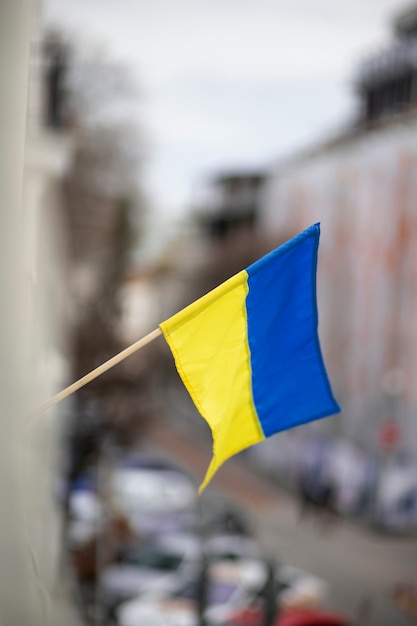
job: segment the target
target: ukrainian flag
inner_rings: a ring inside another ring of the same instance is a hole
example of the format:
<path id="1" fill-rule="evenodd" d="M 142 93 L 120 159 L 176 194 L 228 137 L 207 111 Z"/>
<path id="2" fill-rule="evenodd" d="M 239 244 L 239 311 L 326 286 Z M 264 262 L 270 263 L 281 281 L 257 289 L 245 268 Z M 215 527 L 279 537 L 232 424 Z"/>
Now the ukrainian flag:
<path id="1" fill-rule="evenodd" d="M 321 354 L 318 335 L 318 319 L 316 299 L 316 276 L 320 226 L 316 224 L 228 280 L 160 325 L 174 357 L 177 369 L 198 410 L 208 423 L 213 434 L 213 457 L 200 490 L 206 486 L 222 463 L 238 452 L 280 431 L 339 412 L 340 408 L 334 399 Z"/>

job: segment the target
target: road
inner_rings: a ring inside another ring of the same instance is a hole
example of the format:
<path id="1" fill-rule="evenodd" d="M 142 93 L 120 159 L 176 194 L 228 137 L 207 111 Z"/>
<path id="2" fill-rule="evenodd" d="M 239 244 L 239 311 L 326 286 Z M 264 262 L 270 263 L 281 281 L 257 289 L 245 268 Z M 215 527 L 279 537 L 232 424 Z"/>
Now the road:
<path id="1" fill-rule="evenodd" d="M 368 606 L 370 619 L 361 621 L 364 626 L 415 626 L 417 621 L 397 608 L 391 598 L 394 585 L 399 582 L 410 581 L 417 583 L 417 537 L 402 537 L 388 536 L 347 520 L 340 520 L 337 524 L 326 527 L 318 523 L 317 517 L 300 519 L 298 501 L 292 494 L 256 474 L 239 459 L 231 459 L 222 468 L 207 489 L 229 498 L 245 509 L 253 522 L 256 536 L 263 550 L 280 562 L 303 568 L 329 582 L 329 602 L 328 607 L 342 612 L 356 620 L 363 606 Z M 148 440 L 148 447 L 158 450 L 179 463 L 201 482 L 211 456 L 210 447 L 197 444 L 189 438 L 186 432 L 173 429 L 165 425 L 153 429 Z"/>

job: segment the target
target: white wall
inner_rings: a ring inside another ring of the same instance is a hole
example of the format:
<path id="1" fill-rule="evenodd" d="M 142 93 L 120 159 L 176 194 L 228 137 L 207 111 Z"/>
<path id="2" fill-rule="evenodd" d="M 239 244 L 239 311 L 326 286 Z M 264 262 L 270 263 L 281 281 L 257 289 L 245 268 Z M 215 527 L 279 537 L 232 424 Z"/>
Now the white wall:
<path id="1" fill-rule="evenodd" d="M 320 334 L 324 355 L 336 395 L 344 407 L 343 429 L 359 440 L 372 444 L 379 424 L 386 416 L 399 418 L 403 432 L 403 448 L 417 456 L 417 384 L 417 214 L 416 207 L 417 187 L 417 121 L 395 122 L 382 129 L 340 142 L 337 146 L 321 150 L 308 158 L 295 160 L 274 173 L 266 190 L 262 212 L 262 227 L 269 232 L 293 234 L 320 220 L 322 233 L 319 257 L 318 290 L 319 294 Z M 387 382 L 394 375 L 399 383 L 398 390 L 402 392 L 394 397 Z"/>
<path id="2" fill-rule="evenodd" d="M 60 535 L 60 516 L 54 492 L 58 475 L 57 462 L 60 453 L 58 433 L 58 411 L 28 421 L 29 414 L 38 401 L 64 380 L 67 365 L 62 337 L 63 327 L 59 319 L 59 275 L 62 262 L 55 219 L 51 220 L 51 179 L 31 165 L 26 170 L 25 187 L 23 183 L 25 164 L 24 143 L 34 119 L 27 121 L 30 51 L 36 30 L 37 6 L 30 0 L 5 0 L 0 3 L 0 178 L 0 343 L 1 347 L 0 368 L 0 491 L 1 513 L 0 542 L 0 623 L 5 626 L 58 624 L 63 626 L 76 623 L 67 586 L 60 583 L 59 564 L 61 552 Z"/>

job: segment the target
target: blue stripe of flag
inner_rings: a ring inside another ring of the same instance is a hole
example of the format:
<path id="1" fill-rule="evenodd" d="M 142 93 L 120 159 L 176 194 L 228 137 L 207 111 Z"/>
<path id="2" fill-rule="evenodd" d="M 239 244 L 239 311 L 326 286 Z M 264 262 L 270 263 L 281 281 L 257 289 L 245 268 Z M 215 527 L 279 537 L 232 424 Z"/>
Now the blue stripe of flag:
<path id="1" fill-rule="evenodd" d="M 248 333 L 252 372 L 252 391 L 255 406 L 265 437 L 282 430 L 339 412 L 340 408 L 334 399 L 320 349 L 318 334 L 318 321 L 316 295 L 317 254 L 320 234 L 319 224 L 315 224 L 296 237 L 247 268 L 249 290 L 246 301 Z"/>

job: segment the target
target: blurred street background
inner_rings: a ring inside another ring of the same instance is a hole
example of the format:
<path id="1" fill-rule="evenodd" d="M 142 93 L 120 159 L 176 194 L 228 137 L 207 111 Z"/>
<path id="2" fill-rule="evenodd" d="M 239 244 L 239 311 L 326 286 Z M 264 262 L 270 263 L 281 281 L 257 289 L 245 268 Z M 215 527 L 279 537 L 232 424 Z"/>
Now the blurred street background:
<path id="1" fill-rule="evenodd" d="M 173 2 L 130 0 L 6 0 L 0 3 L 1 88 L 0 113 L 1 291 L 1 359 L 2 441 L 0 492 L 4 508 L 0 547 L 0 623 L 8 625 L 199 626 L 406 626 L 417 622 L 417 66 L 417 3 L 386 0 L 334 4 L 331 0 Z M 276 435 L 228 460 L 200 498 L 196 493 L 211 457 L 211 433 L 184 390 L 167 345 L 159 338 L 48 411 L 34 416 L 34 408 L 155 328 L 163 320 L 318 220 L 321 224 L 318 276 L 319 333 L 323 355 L 341 413 Z"/>

